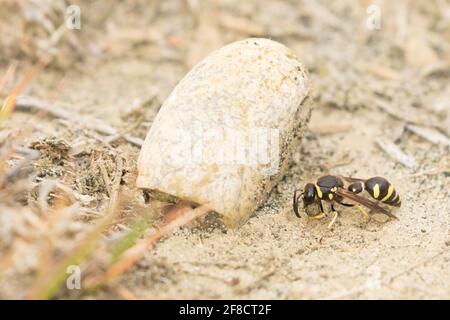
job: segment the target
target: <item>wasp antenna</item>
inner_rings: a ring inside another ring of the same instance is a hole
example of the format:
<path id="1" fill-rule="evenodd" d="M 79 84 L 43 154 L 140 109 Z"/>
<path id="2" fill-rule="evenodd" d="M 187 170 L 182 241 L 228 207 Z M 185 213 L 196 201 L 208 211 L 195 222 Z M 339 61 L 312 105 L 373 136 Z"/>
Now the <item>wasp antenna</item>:
<path id="1" fill-rule="evenodd" d="M 294 191 L 293 204 L 293 208 L 295 215 L 299 218 L 301 217 L 298 210 L 298 199 L 303 195 L 303 191 L 300 195 L 297 196 L 297 192 L 302 189 L 297 189 Z"/>

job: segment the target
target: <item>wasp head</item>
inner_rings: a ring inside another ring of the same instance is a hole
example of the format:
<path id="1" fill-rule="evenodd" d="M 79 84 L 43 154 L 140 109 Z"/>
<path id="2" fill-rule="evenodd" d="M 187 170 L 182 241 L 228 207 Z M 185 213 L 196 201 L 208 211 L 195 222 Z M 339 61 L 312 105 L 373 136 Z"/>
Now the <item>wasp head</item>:
<path id="1" fill-rule="evenodd" d="M 316 195 L 316 190 L 314 184 L 310 183 L 307 183 L 304 188 L 303 192 L 301 194 L 297 194 L 298 189 L 294 194 L 294 198 L 293 205 L 294 213 L 300 218 L 299 209 L 299 199 L 301 198 L 303 202 L 303 206 L 307 215 L 312 216 L 316 215 L 320 213 L 320 205 L 317 200 Z"/>
<path id="2" fill-rule="evenodd" d="M 305 186 L 303 194 L 303 201 L 304 207 L 305 207 L 315 202 L 316 195 L 316 191 L 315 186 L 311 183 L 307 183 Z"/>

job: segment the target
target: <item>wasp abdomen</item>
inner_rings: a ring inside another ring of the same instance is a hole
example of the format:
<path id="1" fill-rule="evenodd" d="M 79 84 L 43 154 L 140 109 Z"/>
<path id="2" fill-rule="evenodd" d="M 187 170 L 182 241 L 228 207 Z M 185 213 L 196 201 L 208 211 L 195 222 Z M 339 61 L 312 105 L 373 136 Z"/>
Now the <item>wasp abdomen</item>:
<path id="1" fill-rule="evenodd" d="M 357 194 L 362 192 L 363 191 L 365 187 L 364 188 L 364 183 L 360 181 L 353 183 L 348 186 L 348 190 L 352 192 Z"/>
<path id="2" fill-rule="evenodd" d="M 374 198 L 384 203 L 394 206 L 400 206 L 401 202 L 398 194 L 392 184 L 383 177 L 375 177 L 369 179 L 365 181 L 364 186 L 368 193 Z"/>

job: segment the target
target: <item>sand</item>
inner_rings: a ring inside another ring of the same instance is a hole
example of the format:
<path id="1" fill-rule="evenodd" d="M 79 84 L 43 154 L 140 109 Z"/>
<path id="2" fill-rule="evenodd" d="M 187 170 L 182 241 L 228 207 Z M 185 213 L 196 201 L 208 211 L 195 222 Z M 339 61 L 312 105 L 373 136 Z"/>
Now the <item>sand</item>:
<path id="1" fill-rule="evenodd" d="M 416 1 L 383 5 L 381 30 L 369 30 L 366 25 L 368 2 L 292 2 L 220 1 L 199 5 L 189 1 L 155 2 L 153 6 L 141 1 L 105 8 L 101 1 L 79 1 L 83 18 L 81 30 L 67 31 L 56 47 L 60 49 L 48 66 L 28 86 L 26 94 L 67 108 L 71 113 L 100 119 L 119 131 L 127 129 L 134 137 L 144 138 L 161 104 L 176 84 L 197 61 L 224 44 L 250 36 L 264 36 L 281 42 L 293 50 L 310 70 L 314 108 L 309 127 L 285 177 L 272 192 L 268 200 L 241 228 L 228 230 L 214 222 L 182 227 L 147 251 L 137 265 L 119 277 L 117 281 L 93 293 L 61 288 L 53 296 L 57 298 L 240 299 L 450 299 L 450 156 L 445 140 L 433 143 L 406 129 L 408 123 L 426 127 L 448 138 L 450 134 L 449 86 L 450 26 L 438 4 Z M 57 179 L 82 196 L 77 200 L 85 210 L 83 214 L 71 213 L 61 228 L 51 229 L 64 235 L 52 240 L 52 259 L 59 261 L 87 234 L 110 199 L 109 179 L 113 182 L 118 154 L 124 161 L 120 189 L 121 198 L 120 215 L 104 235 L 94 251 L 80 263 L 83 279 L 107 266 L 110 248 L 149 207 L 135 183 L 138 146 L 120 138 L 105 145 L 102 136 L 79 123 L 67 124 L 51 117 L 33 115 L 18 108 L 4 128 L 17 138 L 25 120 L 31 130 L 17 142 L 20 147 L 39 142 L 45 146 L 28 175 L 34 189 L 26 191 L 26 201 L 12 197 L 16 186 L 8 185 L 3 192 L 0 216 L 4 221 L 0 229 L 0 272 L 5 261 L 7 276 L 1 277 L 0 298 L 25 297 L 35 285 L 45 243 L 26 239 L 41 239 L 42 234 L 29 231 L 37 225 L 23 223 L 23 230 L 13 231 L 22 210 L 38 217 L 45 226 L 48 218 L 36 213 L 36 190 L 43 188 L 42 179 Z M 327 173 L 364 178 L 383 175 L 393 183 L 402 200 L 402 206 L 393 210 L 400 220 L 391 220 L 377 214 L 366 220 L 355 208 L 337 207 L 340 215 L 331 233 L 319 242 L 331 217 L 318 221 L 295 217 L 292 208 L 293 191 Z M 19 46 L 0 31 L 5 54 L 0 61 L 0 75 L 4 74 L 13 61 L 18 62 L 17 81 L 34 57 L 36 50 L 24 50 L 30 43 Z M 409 167 L 377 145 L 378 138 L 386 138 L 415 160 L 416 166 Z M 2 100 L 12 89 L 14 81 L 0 88 Z M 78 153 L 72 157 L 63 152 L 65 143 Z M 58 13 L 46 12 L 48 19 L 58 25 Z M 13 15 L 1 23 L 25 20 L 23 16 Z M 6 259 L 8 252 L 16 254 L 12 262 Z M 33 39 L 46 36 L 36 32 Z"/>

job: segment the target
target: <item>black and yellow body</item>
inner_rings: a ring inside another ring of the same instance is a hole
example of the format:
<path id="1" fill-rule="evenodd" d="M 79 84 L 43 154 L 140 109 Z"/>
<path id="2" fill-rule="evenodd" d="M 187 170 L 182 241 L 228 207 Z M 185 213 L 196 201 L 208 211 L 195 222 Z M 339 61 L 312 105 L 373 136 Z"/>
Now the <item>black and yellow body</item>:
<path id="1" fill-rule="evenodd" d="M 344 186 L 342 179 L 337 176 L 330 175 L 326 175 L 319 178 L 315 184 L 317 195 L 320 200 L 334 201 L 339 202 L 343 198 L 337 195 L 336 194 L 337 188 L 343 188 Z"/>
<path id="2" fill-rule="evenodd" d="M 392 218 L 397 218 L 393 214 L 378 205 L 378 203 L 359 195 L 364 190 L 375 200 L 388 205 L 399 207 L 401 204 L 400 197 L 391 183 L 383 177 L 375 177 L 368 179 L 362 179 L 332 175 L 326 175 L 319 178 L 316 183 L 307 183 L 302 193 L 298 194 L 299 189 L 294 192 L 293 209 L 296 215 L 300 218 L 299 209 L 299 199 L 302 198 L 306 213 L 310 217 L 317 219 L 323 218 L 326 214 L 323 209 L 322 201 L 330 202 L 332 211 L 334 212 L 334 216 L 328 227 L 328 231 L 335 222 L 337 215 L 333 205 L 336 203 L 346 206 L 354 206 L 354 204 L 344 203 L 343 200 L 347 199 L 368 208 L 375 213 L 382 213 Z M 312 213 L 306 209 L 314 203 L 319 203 L 320 212 Z M 367 212 L 358 206 L 358 208 L 364 215 L 368 217 Z M 345 189 L 345 182 L 351 183 Z"/>
<path id="3" fill-rule="evenodd" d="M 367 180 L 363 181 L 354 182 L 348 186 L 348 190 L 354 193 L 360 193 L 365 190 L 375 199 L 383 203 L 390 205 L 399 207 L 401 205 L 401 201 L 399 196 L 394 187 L 389 181 L 382 177 L 374 177 Z"/>

